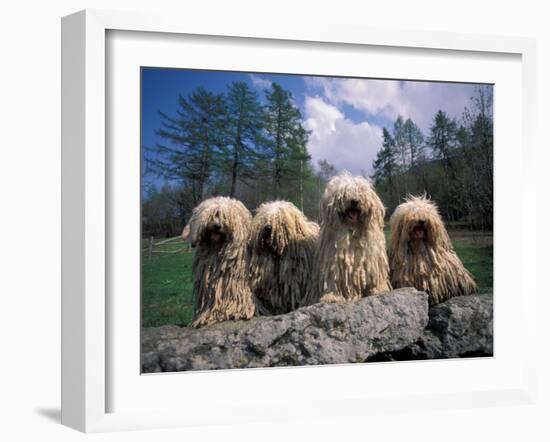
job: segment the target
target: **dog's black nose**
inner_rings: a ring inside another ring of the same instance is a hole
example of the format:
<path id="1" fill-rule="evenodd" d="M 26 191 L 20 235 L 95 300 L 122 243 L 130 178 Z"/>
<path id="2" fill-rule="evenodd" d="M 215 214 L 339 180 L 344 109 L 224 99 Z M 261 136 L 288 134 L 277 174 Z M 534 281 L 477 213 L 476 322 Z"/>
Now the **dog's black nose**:
<path id="1" fill-rule="evenodd" d="M 421 220 L 418 222 L 419 226 L 424 226 L 425 222 L 424 220 Z"/>
<path id="2" fill-rule="evenodd" d="M 355 199 L 350 200 L 351 208 L 355 208 L 359 205 L 359 201 Z"/>
<path id="3" fill-rule="evenodd" d="M 217 223 L 216 223 L 212 225 L 212 230 L 216 231 L 220 231 L 221 229 L 221 224 Z"/>
<path id="4" fill-rule="evenodd" d="M 269 233 L 272 231 L 272 226 L 270 225 L 266 225 L 264 228 L 264 232 Z"/>

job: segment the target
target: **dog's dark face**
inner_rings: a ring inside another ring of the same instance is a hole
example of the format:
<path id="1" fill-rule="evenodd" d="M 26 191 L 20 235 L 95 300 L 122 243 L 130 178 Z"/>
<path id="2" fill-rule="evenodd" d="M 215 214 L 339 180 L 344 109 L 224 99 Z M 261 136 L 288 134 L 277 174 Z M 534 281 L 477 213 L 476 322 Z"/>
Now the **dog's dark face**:
<path id="1" fill-rule="evenodd" d="M 413 249 L 421 245 L 429 245 L 431 236 L 431 225 L 429 221 L 421 218 L 416 220 L 412 221 L 408 232 L 409 244 Z"/>
<path id="2" fill-rule="evenodd" d="M 204 229 L 201 239 L 201 244 L 209 246 L 216 248 L 223 246 L 226 242 L 230 240 L 230 232 L 228 227 L 221 219 L 219 211 L 214 214 L 214 215 L 207 224 Z"/>
<path id="3" fill-rule="evenodd" d="M 424 253 L 429 250 L 443 249 L 448 250 L 452 248 L 451 241 L 435 204 L 425 197 L 411 197 L 396 208 L 390 220 L 391 240 L 391 244 L 390 248 L 393 254 L 420 253 Z"/>
<path id="4" fill-rule="evenodd" d="M 273 251 L 274 247 L 273 228 L 271 224 L 267 224 L 265 225 L 264 225 L 261 231 L 260 242 L 261 247 L 267 250 L 272 251 Z"/>
<path id="5" fill-rule="evenodd" d="M 401 222 L 401 234 L 407 242 L 411 251 L 414 251 L 428 247 L 432 247 L 437 238 L 444 229 L 443 225 L 437 212 L 430 206 L 426 205 L 416 209 L 407 211 L 402 217 Z"/>
<path id="6" fill-rule="evenodd" d="M 288 242 L 288 233 L 285 229 L 277 228 L 268 222 L 261 227 L 261 228 L 258 240 L 259 242 L 259 249 L 274 256 L 274 257 L 281 256 L 285 252 Z"/>
<path id="7" fill-rule="evenodd" d="M 364 222 L 366 214 L 365 207 L 361 203 L 360 199 L 351 197 L 353 198 L 346 199 L 343 209 L 338 212 L 339 218 L 342 224 L 346 225 L 353 228 L 357 227 Z"/>
<path id="8" fill-rule="evenodd" d="M 385 210 L 381 200 L 368 180 L 360 176 L 353 176 L 345 172 L 330 179 L 325 190 L 321 203 L 320 219 L 322 225 L 345 229 L 351 231 L 363 233 L 371 229 L 383 228 L 383 221 Z"/>
<path id="9" fill-rule="evenodd" d="M 251 219 L 250 213 L 242 203 L 234 199 L 226 197 L 214 197 L 204 201 L 194 208 L 190 219 L 183 231 L 182 236 L 185 240 L 189 239 L 192 247 L 197 247 L 209 249 L 218 252 L 221 248 L 232 247 L 246 240 L 249 231 Z"/>
<path id="10" fill-rule="evenodd" d="M 424 220 L 418 220 L 413 226 L 410 233 L 410 238 L 414 240 L 426 240 L 428 239 L 428 235 L 429 223 Z"/>
<path id="11" fill-rule="evenodd" d="M 249 245 L 253 253 L 260 255 L 268 254 L 277 257 L 281 256 L 298 241 L 303 239 L 310 228 L 306 218 L 300 210 L 295 207 L 292 203 L 284 201 L 271 201 L 273 202 L 263 203 L 257 209 L 251 227 L 249 239 Z"/>

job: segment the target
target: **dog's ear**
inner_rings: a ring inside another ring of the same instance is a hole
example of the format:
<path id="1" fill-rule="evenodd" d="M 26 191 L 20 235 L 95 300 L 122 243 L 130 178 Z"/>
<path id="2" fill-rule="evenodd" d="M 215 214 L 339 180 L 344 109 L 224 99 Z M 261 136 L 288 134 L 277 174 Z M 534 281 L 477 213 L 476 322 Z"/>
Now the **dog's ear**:
<path id="1" fill-rule="evenodd" d="M 196 247 L 198 241 L 196 229 L 193 229 L 193 233 L 192 230 L 192 219 L 184 228 L 181 235 L 184 241 L 185 241 L 189 240 L 190 242 L 191 247 Z"/>
<path id="2" fill-rule="evenodd" d="M 184 241 L 186 241 L 189 239 L 190 233 L 190 224 L 187 224 L 184 228 L 181 235 Z"/>
<path id="3" fill-rule="evenodd" d="M 379 229 L 383 229 L 384 227 L 385 208 L 382 202 L 375 192 L 373 199 L 373 204 L 371 208 L 371 220 Z"/>

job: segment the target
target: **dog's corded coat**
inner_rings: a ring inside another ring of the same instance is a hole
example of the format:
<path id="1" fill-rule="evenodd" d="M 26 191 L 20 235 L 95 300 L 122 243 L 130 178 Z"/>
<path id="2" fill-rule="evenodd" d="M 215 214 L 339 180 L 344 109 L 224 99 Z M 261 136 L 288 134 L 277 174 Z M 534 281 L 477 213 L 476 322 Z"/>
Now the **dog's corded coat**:
<path id="1" fill-rule="evenodd" d="M 196 248 L 193 264 L 194 285 L 193 294 L 195 311 L 192 326 L 198 327 L 228 320 L 250 319 L 254 314 L 254 305 L 248 279 L 247 264 L 247 240 L 252 216 L 243 204 L 235 199 L 224 197 L 216 197 L 204 201 L 193 210 L 191 218 L 182 235 L 185 239 L 189 238 L 192 246 Z"/>
<path id="2" fill-rule="evenodd" d="M 304 304 L 304 297 L 311 289 L 314 247 L 318 236 L 319 226 L 315 223 L 308 221 L 304 214 L 290 202 L 284 201 L 275 201 L 261 204 L 258 208 L 253 219 L 249 239 L 250 261 L 250 281 L 258 312 L 262 314 L 280 314 L 289 312 Z"/>
<path id="3" fill-rule="evenodd" d="M 332 178 L 328 183 L 321 201 L 320 222 L 320 234 L 315 254 L 314 267 L 314 286 L 308 297 L 309 304 L 320 300 L 324 302 L 345 302 L 376 294 L 390 290 L 389 269 L 384 232 L 383 233 L 385 208 L 369 181 L 364 178 L 344 172 Z"/>
<path id="4" fill-rule="evenodd" d="M 430 305 L 438 304 L 454 296 L 472 294 L 476 289 L 476 284 L 470 272 L 466 269 L 453 249 L 451 241 L 437 208 L 433 202 L 423 196 L 421 197 L 410 197 L 396 208 L 390 219 L 390 246 L 389 251 L 391 274 L 391 283 L 396 288 L 409 286 L 428 293 Z"/>

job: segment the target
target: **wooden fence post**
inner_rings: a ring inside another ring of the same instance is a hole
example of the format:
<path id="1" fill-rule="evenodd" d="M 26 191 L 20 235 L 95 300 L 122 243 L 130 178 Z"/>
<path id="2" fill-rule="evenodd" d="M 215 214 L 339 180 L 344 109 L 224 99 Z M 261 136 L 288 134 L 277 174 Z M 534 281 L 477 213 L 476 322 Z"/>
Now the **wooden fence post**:
<path id="1" fill-rule="evenodd" d="M 148 254 L 148 258 L 151 259 L 153 250 L 153 238 L 152 235 L 149 239 Z"/>

